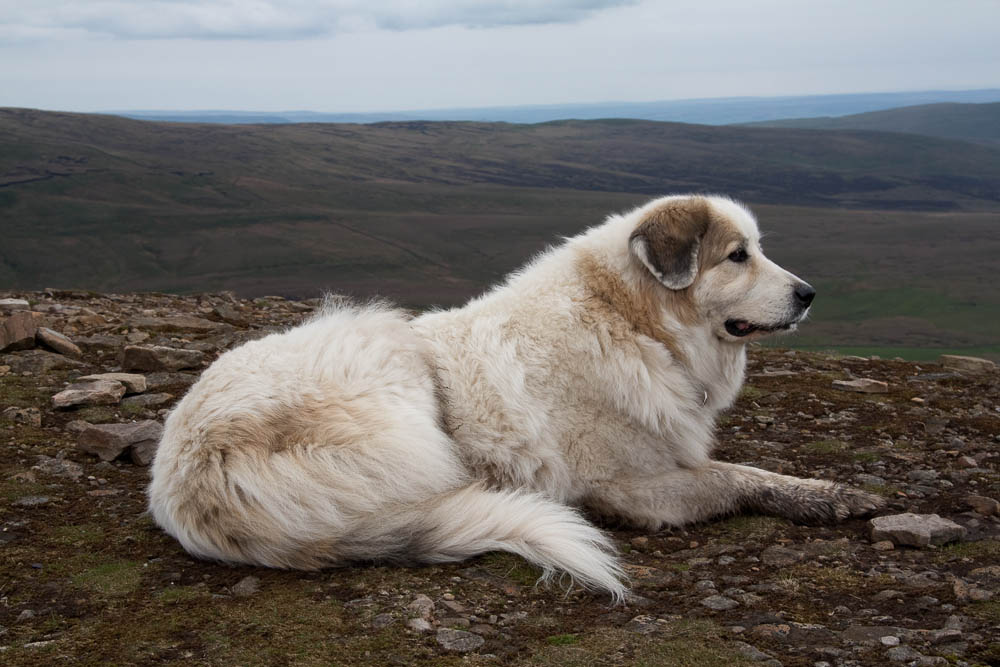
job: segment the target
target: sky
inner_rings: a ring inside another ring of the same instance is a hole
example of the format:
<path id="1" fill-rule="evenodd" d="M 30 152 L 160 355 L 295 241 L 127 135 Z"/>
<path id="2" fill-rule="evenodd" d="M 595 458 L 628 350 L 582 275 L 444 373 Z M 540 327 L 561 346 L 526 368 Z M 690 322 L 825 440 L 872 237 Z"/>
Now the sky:
<path id="1" fill-rule="evenodd" d="M 300 110 L 348 112 L 725 97 L 1000 88 L 1000 0 L 507 0 L 496 2 L 457 0 L 0 0 L 0 105 L 74 111 L 127 110 Z"/>

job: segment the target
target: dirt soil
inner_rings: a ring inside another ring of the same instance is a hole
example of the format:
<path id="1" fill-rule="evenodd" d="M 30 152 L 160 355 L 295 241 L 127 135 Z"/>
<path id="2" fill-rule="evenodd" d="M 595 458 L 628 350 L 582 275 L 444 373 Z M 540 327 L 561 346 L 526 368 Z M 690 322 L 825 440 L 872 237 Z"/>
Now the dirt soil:
<path id="1" fill-rule="evenodd" d="M 69 336 L 84 352 L 79 360 L 40 348 L 0 354 L 0 663 L 11 665 L 112 664 L 299 665 L 833 665 L 936 664 L 1000 665 L 1000 473 L 1000 373 L 953 371 L 936 365 L 753 348 L 746 387 L 736 405 L 718 424 L 718 458 L 787 473 L 849 483 L 883 495 L 889 503 L 879 514 L 936 513 L 965 527 L 966 537 L 950 544 L 918 548 L 871 542 L 867 519 L 816 527 L 760 516 L 739 516 L 654 534 L 608 525 L 631 578 L 632 596 L 616 607 L 607 596 L 536 582 L 540 573 L 517 557 L 496 553 L 448 565 L 406 568 L 372 564 L 308 573 L 230 566 L 195 560 L 155 526 L 145 512 L 148 469 L 132 462 L 128 452 L 107 463 L 77 448 L 82 423 L 121 423 L 162 417 L 213 357 L 241 342 L 297 323 L 317 305 L 267 297 L 250 301 L 227 294 L 181 297 L 153 294 L 117 296 L 53 290 L 0 294 L 28 300 L 45 325 Z M 193 349 L 206 354 L 201 367 L 180 371 L 147 371 L 147 391 L 116 404 L 53 410 L 51 397 L 81 375 L 120 370 L 122 349 L 131 344 Z M 888 393 L 864 394 L 834 390 L 832 381 L 867 378 L 888 382 Z"/>

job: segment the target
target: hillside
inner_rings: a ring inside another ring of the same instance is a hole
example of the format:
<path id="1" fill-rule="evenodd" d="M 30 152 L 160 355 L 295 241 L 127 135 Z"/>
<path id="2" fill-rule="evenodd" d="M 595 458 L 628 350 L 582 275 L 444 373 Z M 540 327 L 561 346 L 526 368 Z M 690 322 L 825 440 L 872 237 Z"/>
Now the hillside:
<path id="1" fill-rule="evenodd" d="M 529 125 L 466 123 L 391 123 L 371 125 L 198 125 L 143 122 L 114 117 L 0 109 L 0 287 L 35 288 L 67 286 L 104 291 L 191 291 L 230 289 L 244 295 L 317 296 L 323 289 L 360 295 L 382 294 L 414 306 L 457 303 L 479 292 L 550 243 L 600 222 L 608 214 L 661 194 L 682 191 L 722 191 L 755 204 L 772 258 L 813 282 L 820 291 L 810 335 L 795 340 L 805 345 L 967 349 L 971 354 L 1000 354 L 1000 292 L 993 283 L 1000 249 L 1000 150 L 948 140 L 884 133 L 697 126 L 639 121 L 576 121 Z"/>
<path id="2" fill-rule="evenodd" d="M 4 664 L 35 667 L 58 665 L 402 665 L 539 667 L 641 665 L 812 667 L 820 663 L 864 667 L 892 664 L 993 665 L 1000 663 L 1000 503 L 1000 375 L 939 366 L 751 348 L 748 382 L 734 407 L 719 420 L 717 458 L 795 475 L 840 481 L 886 497 L 883 515 L 935 513 L 962 526 L 949 544 L 918 548 L 874 538 L 865 519 L 808 527 L 767 516 L 737 516 L 655 533 L 604 524 L 630 579 L 632 595 L 615 607 L 606 596 L 536 584 L 541 572 L 510 554 L 492 553 L 457 563 L 412 567 L 368 563 L 316 572 L 279 571 L 196 560 L 153 524 L 145 510 L 151 440 L 166 413 L 215 357 L 235 345 L 301 321 L 313 305 L 276 299 L 244 300 L 230 294 L 110 296 L 70 291 L 11 293 L 0 290 L 0 298 L 19 297 L 41 317 L 13 311 L 65 334 L 83 349 L 77 358 L 33 348 L 0 355 L 0 594 L 0 650 Z M 55 408 L 51 397 L 82 376 L 121 370 L 123 349 L 131 345 L 158 348 L 155 364 L 101 381 L 120 388 L 111 402 Z M 833 381 L 858 377 L 888 382 L 886 394 L 861 394 L 835 390 Z"/>
<path id="3" fill-rule="evenodd" d="M 856 130 L 909 133 L 1000 146 L 1000 103 L 972 104 L 941 103 L 913 106 L 834 117 L 822 117 L 787 119 L 753 123 L 749 126 L 793 129 Z"/>
<path id="4" fill-rule="evenodd" d="M 461 121 L 527 123 L 539 123 L 562 119 L 592 119 L 625 118 L 716 125 L 803 117 L 836 116 L 897 107 L 945 102 L 979 103 L 1000 101 L 1000 89 L 953 91 L 921 91 L 766 97 L 737 97 L 666 100 L 643 102 L 613 102 L 432 109 L 380 112 L 327 112 L 287 111 L 277 112 L 210 110 L 181 111 L 153 110 L 109 111 L 116 115 L 145 120 L 205 123 L 370 123 L 388 121 Z"/>

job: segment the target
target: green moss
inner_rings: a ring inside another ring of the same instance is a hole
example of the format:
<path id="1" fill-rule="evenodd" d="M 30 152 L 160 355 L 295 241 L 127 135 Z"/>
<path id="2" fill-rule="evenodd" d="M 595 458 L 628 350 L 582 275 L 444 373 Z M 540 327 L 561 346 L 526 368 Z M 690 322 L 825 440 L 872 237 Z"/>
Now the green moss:
<path id="1" fill-rule="evenodd" d="M 542 576 L 542 571 L 518 556 L 507 552 L 492 552 L 481 557 L 481 563 L 485 569 L 496 575 L 507 579 L 523 586 L 534 586 Z"/>
<path id="2" fill-rule="evenodd" d="M 988 540 L 984 540 L 976 542 L 959 542 L 943 546 L 935 556 L 935 561 L 944 562 L 967 558 L 987 561 L 994 563 L 1000 560 L 1000 541 Z"/>
<path id="3" fill-rule="evenodd" d="M 205 590 L 189 586 L 171 586 L 156 593 L 156 599 L 163 603 L 170 605 L 198 599 L 205 596 Z"/>
<path id="4" fill-rule="evenodd" d="M 125 560 L 120 560 L 100 564 L 87 569 L 72 576 L 73 585 L 111 596 L 120 596 L 132 592 L 138 587 L 142 572 L 142 566 L 137 562 Z"/>
<path id="5" fill-rule="evenodd" d="M 775 517 L 752 515 L 741 515 L 711 524 L 708 528 L 708 532 L 714 536 L 724 537 L 729 540 L 737 542 L 743 540 L 761 541 L 770 538 L 780 531 L 792 525 L 788 520 Z"/>
<path id="6" fill-rule="evenodd" d="M 119 421 L 115 414 L 117 408 L 113 408 L 108 406 L 88 406 L 78 410 L 76 414 L 76 418 L 92 423 L 109 423 Z"/>
<path id="7" fill-rule="evenodd" d="M 83 524 L 81 525 L 71 525 L 57 526 L 52 529 L 49 534 L 49 540 L 54 543 L 60 545 L 79 547 L 87 545 L 97 545 L 104 541 L 104 532 L 101 526 L 94 524 Z"/>
<path id="8" fill-rule="evenodd" d="M 560 634 L 556 635 L 553 635 L 546 638 L 547 643 L 554 646 L 567 646 L 576 644 L 580 642 L 580 637 L 575 634 Z"/>
<path id="9" fill-rule="evenodd" d="M 1000 623 L 1000 601 L 993 600 L 989 601 L 972 602 L 964 609 L 967 614 L 992 624 L 996 624 Z"/>
<path id="10" fill-rule="evenodd" d="M 809 591 L 835 591 L 839 593 L 858 595 L 872 594 L 873 589 L 891 584 L 893 580 L 885 574 L 873 577 L 865 577 L 854 570 L 842 567 L 823 567 L 807 564 L 789 567 L 783 579 L 801 582 L 805 582 Z"/>
<path id="11" fill-rule="evenodd" d="M 864 484 L 861 488 L 867 492 L 889 498 L 894 497 L 901 491 L 900 487 L 892 485 Z"/>
<path id="12" fill-rule="evenodd" d="M 821 455 L 837 455 L 843 453 L 848 447 L 847 443 L 837 440 L 820 440 L 806 443 L 802 448 L 804 452 Z"/>

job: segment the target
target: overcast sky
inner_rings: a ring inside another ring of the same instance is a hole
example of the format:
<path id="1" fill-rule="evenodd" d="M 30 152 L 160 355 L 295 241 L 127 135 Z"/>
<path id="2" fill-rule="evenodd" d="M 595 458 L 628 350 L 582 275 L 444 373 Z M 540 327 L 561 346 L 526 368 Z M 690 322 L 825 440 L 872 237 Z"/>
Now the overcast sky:
<path id="1" fill-rule="evenodd" d="M 0 0 L 0 105 L 66 110 L 187 109 L 369 111 L 610 101 L 645 101 L 701 97 L 758 96 L 941 89 L 1000 88 L 1000 0 L 508 0 L 496 2 L 461 0 Z"/>

